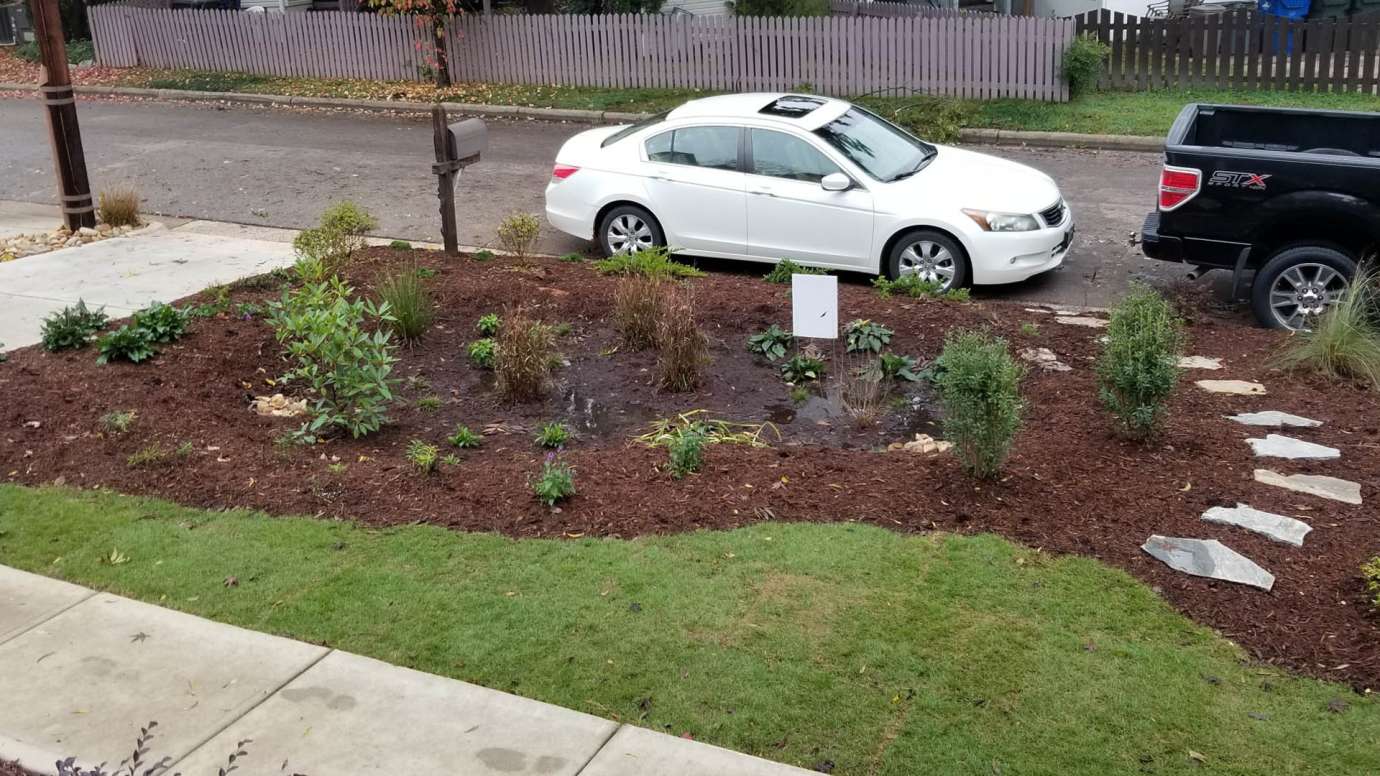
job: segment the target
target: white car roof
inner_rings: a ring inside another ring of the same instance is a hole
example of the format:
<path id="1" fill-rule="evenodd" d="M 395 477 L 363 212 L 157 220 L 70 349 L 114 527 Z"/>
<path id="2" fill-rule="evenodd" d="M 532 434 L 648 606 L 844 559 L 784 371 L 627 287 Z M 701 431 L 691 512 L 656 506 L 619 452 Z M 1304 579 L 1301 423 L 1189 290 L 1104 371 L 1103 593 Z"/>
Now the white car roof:
<path id="1" fill-rule="evenodd" d="M 848 102 L 820 95 L 799 95 L 781 92 L 719 95 L 692 100 L 671 111 L 667 118 L 672 120 L 689 119 L 743 119 L 748 118 L 794 126 L 809 130 L 813 130 L 833 120 L 851 107 Z M 821 101 L 821 105 L 803 116 L 794 116 L 766 113 L 761 111 L 782 97 L 795 97 Z"/>

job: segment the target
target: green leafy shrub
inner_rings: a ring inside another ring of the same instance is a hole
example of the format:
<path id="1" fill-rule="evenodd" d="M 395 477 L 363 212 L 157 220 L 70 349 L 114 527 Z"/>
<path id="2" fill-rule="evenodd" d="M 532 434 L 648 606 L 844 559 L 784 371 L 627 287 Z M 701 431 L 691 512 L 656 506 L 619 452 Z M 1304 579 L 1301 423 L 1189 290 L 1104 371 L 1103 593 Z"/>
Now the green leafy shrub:
<path id="1" fill-rule="evenodd" d="M 569 429 L 564 424 L 552 421 L 542 425 L 539 430 L 534 440 L 536 444 L 544 448 L 555 449 L 562 447 L 569 441 L 571 435 Z"/>
<path id="2" fill-rule="evenodd" d="M 500 224 L 497 230 L 497 237 L 502 248 L 520 259 L 529 256 L 540 234 L 541 223 L 537 216 L 529 213 L 514 213 L 505 218 Z"/>
<path id="3" fill-rule="evenodd" d="M 581 254 L 572 252 L 562 255 L 559 260 L 568 263 L 583 263 L 585 259 Z"/>
<path id="4" fill-rule="evenodd" d="M 410 242 L 396 239 L 389 242 L 388 247 L 395 250 L 411 250 L 412 246 Z"/>
<path id="5" fill-rule="evenodd" d="M 154 343 L 170 343 L 180 338 L 186 331 L 190 316 L 187 312 L 165 303 L 155 303 L 133 314 L 132 325 L 147 332 L 150 341 Z"/>
<path id="6" fill-rule="evenodd" d="M 1024 405 L 1018 388 L 1025 371 L 1009 352 L 1005 341 L 981 332 L 959 331 L 948 335 L 940 357 L 937 381 L 944 414 L 944 430 L 965 470 L 975 477 L 990 478 L 999 473 L 1020 428 Z"/>
<path id="7" fill-rule="evenodd" d="M 509 401 L 529 401 L 538 399 L 547 391 L 552 367 L 556 357 L 554 331 L 551 327 L 531 317 L 526 311 L 520 309 L 508 315 L 496 341 L 495 361 L 496 383 L 499 394 Z"/>
<path id="8" fill-rule="evenodd" d="M 477 448 L 481 446 L 482 440 L 482 436 L 474 432 L 468 427 L 460 424 L 446 440 L 451 446 L 458 448 L 465 449 Z"/>
<path id="9" fill-rule="evenodd" d="M 472 342 L 468 345 L 467 354 L 473 364 L 484 369 L 494 369 L 497 349 L 495 338 L 483 338 Z"/>
<path id="10" fill-rule="evenodd" d="M 1375 312 L 1380 309 L 1380 272 L 1370 270 L 1359 273 L 1353 280 L 1346 295 L 1315 321 L 1311 329 L 1293 333 L 1277 359 L 1285 368 L 1308 371 L 1330 379 L 1346 379 L 1369 385 L 1380 392 L 1380 317 Z"/>
<path id="11" fill-rule="evenodd" d="M 766 330 L 750 336 L 747 341 L 747 351 L 762 356 L 769 362 L 775 362 L 778 358 L 783 358 L 794 343 L 793 335 L 772 323 Z"/>
<path id="12" fill-rule="evenodd" d="M 632 350 L 640 350 L 657 346 L 658 323 L 661 316 L 666 292 L 666 282 L 661 276 L 629 275 L 619 278 L 615 286 L 613 296 L 613 317 L 615 329 L 619 332 L 623 345 Z"/>
<path id="13" fill-rule="evenodd" d="M 819 275 L 827 274 L 827 270 L 800 265 L 789 259 L 781 259 L 764 278 L 767 282 L 777 284 L 791 284 L 791 275 L 796 274 Z"/>
<path id="14" fill-rule="evenodd" d="M 402 342 L 411 344 L 420 341 L 433 322 L 435 309 L 424 281 L 413 267 L 389 276 L 378 283 L 377 290 L 380 299 L 393 314 L 389 326 Z"/>
<path id="15" fill-rule="evenodd" d="M 90 40 L 75 39 L 67 41 L 65 45 L 67 60 L 70 65 L 77 65 L 94 59 L 94 46 Z M 27 62 L 34 63 L 41 63 L 41 51 L 36 41 L 18 43 L 13 48 L 14 55 Z"/>
<path id="16" fill-rule="evenodd" d="M 1362 566 L 1361 571 L 1366 587 L 1367 592 L 1372 596 L 1372 604 L 1375 608 L 1380 609 L 1380 556 L 1376 556 Z"/>
<path id="17" fill-rule="evenodd" d="M 694 292 L 687 284 L 673 284 L 665 289 L 657 321 L 656 341 L 658 349 L 657 367 L 659 383 L 663 389 L 674 392 L 690 391 L 701 383 L 705 367 L 709 362 L 707 338 L 697 325 Z"/>
<path id="18" fill-rule="evenodd" d="M 406 459 L 422 473 L 432 473 L 436 468 L 440 459 L 440 452 L 438 446 L 415 439 L 409 442 L 405 452 Z"/>
<path id="19" fill-rule="evenodd" d="M 1030 337 L 1035 337 L 1039 335 L 1040 331 L 1038 324 L 1031 322 L 1025 322 L 1021 324 L 1020 331 L 1023 336 Z"/>
<path id="20" fill-rule="evenodd" d="M 327 230 L 357 237 L 363 235 L 377 227 L 377 219 L 360 206 L 352 201 L 345 200 L 328 206 L 323 213 L 321 219 L 321 227 Z"/>
<path id="21" fill-rule="evenodd" d="M 501 318 L 495 313 L 489 313 L 480 317 L 476 324 L 476 330 L 486 337 L 492 337 L 496 335 L 501 325 Z"/>
<path id="22" fill-rule="evenodd" d="M 100 221 L 112 227 L 131 226 L 138 226 L 141 222 L 139 215 L 140 198 L 138 193 L 130 187 L 118 187 L 101 191 L 98 196 L 97 213 Z"/>
<path id="23" fill-rule="evenodd" d="M 79 300 L 77 304 L 63 309 L 43 319 L 41 333 L 41 341 L 44 348 L 51 352 L 84 347 L 100 331 L 108 324 L 108 316 L 101 310 L 90 311 L 83 301 Z"/>
<path id="24" fill-rule="evenodd" d="M 302 282 L 309 283 L 321 282 L 337 271 L 353 254 L 364 246 L 363 235 L 377 226 L 377 222 L 368 212 L 352 202 L 344 201 L 328 207 L 323 213 L 319 227 L 304 230 L 293 240 L 293 247 L 298 256 L 296 270 Z"/>
<path id="25" fill-rule="evenodd" d="M 674 478 L 680 479 L 688 474 L 696 472 L 701 468 L 703 461 L 703 450 L 705 443 L 705 438 L 702 434 L 692 432 L 675 436 L 668 444 L 669 469 Z"/>
<path id="26" fill-rule="evenodd" d="M 474 261 L 485 262 L 492 260 L 496 255 L 491 251 L 486 249 L 481 249 L 474 252 L 471 257 Z"/>
<path id="27" fill-rule="evenodd" d="M 812 354 L 798 353 L 781 366 L 781 375 L 787 383 L 798 384 L 821 379 L 825 375 L 826 365 L 822 358 Z"/>
<path id="28" fill-rule="evenodd" d="M 893 333 L 890 329 L 880 324 L 865 319 L 856 319 L 848 324 L 845 331 L 846 352 L 880 353 L 883 348 L 890 343 Z"/>
<path id="29" fill-rule="evenodd" d="M 917 359 L 911 356 L 889 353 L 884 353 L 879 356 L 877 363 L 882 378 L 910 382 L 917 382 L 921 379 L 920 374 L 920 367 Z"/>
<path id="30" fill-rule="evenodd" d="M 694 278 L 704 276 L 703 272 L 691 266 L 674 261 L 668 249 L 659 247 L 628 254 L 621 254 L 596 262 L 595 267 L 599 273 L 609 275 L 641 275 L 666 278 Z"/>
<path id="31" fill-rule="evenodd" d="M 110 434 L 123 434 L 131 428 L 138 416 L 136 410 L 113 411 L 105 414 L 100 418 L 101 427 Z"/>
<path id="32" fill-rule="evenodd" d="M 1062 54 L 1062 67 L 1065 79 L 1069 85 L 1071 94 L 1076 97 L 1095 90 L 1103 71 L 1104 64 L 1111 50 L 1108 45 L 1100 41 L 1093 35 L 1084 33 L 1076 38 Z"/>
<path id="33" fill-rule="evenodd" d="M 122 360 L 134 363 L 139 363 L 152 357 L 157 353 L 148 330 L 134 325 L 127 324 L 102 336 L 97 343 L 99 353 L 96 363 L 101 364 Z"/>
<path id="34" fill-rule="evenodd" d="M 1116 419 L 1123 433 L 1135 439 L 1146 439 L 1154 435 L 1164 417 L 1167 401 L 1177 384 L 1180 371 L 1176 364 L 1183 346 L 1182 324 L 1170 303 L 1154 290 L 1138 283 L 1111 312 L 1106 343 L 1097 364 L 1100 399 Z"/>
<path id="35" fill-rule="evenodd" d="M 914 298 L 928 297 L 956 301 L 968 301 L 970 297 L 969 290 L 965 288 L 952 289 L 946 292 L 941 290 L 943 285 L 936 281 L 927 281 L 914 274 L 905 274 L 895 280 L 890 280 L 881 276 L 874 278 L 873 284 L 880 296 L 887 298 L 896 295 Z"/>
<path id="36" fill-rule="evenodd" d="M 556 454 L 555 451 L 547 454 L 538 476 L 530 482 L 534 495 L 543 503 L 550 507 L 576 494 L 574 483 L 574 469 Z"/>
<path id="37" fill-rule="evenodd" d="M 297 433 L 304 442 L 334 431 L 344 431 L 357 438 L 377 430 L 387 419 L 386 410 L 394 398 L 392 370 L 397 360 L 389 328 L 392 316 L 387 305 L 352 298 L 353 290 L 335 276 L 328 281 L 285 291 L 281 300 L 272 306 L 270 316 L 277 341 L 284 346 L 293 365 L 282 379 L 303 382 L 315 397 L 310 419 Z"/>
<path id="38" fill-rule="evenodd" d="M 978 108 L 973 101 L 922 95 L 914 95 L 903 98 L 862 98 L 862 103 L 917 136 L 933 142 L 952 143 L 960 140 L 961 130 L 972 123 Z"/>

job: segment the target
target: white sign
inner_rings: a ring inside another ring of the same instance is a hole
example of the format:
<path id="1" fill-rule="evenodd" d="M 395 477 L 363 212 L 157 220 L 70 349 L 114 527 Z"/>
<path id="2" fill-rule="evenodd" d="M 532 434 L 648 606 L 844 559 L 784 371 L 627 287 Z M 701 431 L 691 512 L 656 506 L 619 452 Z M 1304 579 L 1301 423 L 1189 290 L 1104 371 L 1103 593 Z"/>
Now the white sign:
<path id="1" fill-rule="evenodd" d="M 792 274 L 793 335 L 798 338 L 836 339 L 838 334 L 838 300 L 837 277 L 830 275 L 814 275 Z"/>

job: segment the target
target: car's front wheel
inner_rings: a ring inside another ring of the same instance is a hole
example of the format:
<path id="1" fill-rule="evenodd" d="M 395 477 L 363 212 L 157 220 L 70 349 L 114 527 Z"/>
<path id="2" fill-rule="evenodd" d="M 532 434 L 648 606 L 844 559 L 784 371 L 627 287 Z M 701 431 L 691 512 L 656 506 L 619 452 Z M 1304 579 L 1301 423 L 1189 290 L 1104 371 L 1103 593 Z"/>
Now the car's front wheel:
<path id="1" fill-rule="evenodd" d="M 968 283 L 970 276 L 969 266 L 966 253 L 956 240 L 942 233 L 930 230 L 917 230 L 908 233 L 896 241 L 888 255 L 886 274 L 892 281 L 910 273 L 925 282 L 936 284 L 941 292 L 961 288 Z"/>
<path id="2" fill-rule="evenodd" d="M 599 235 L 602 248 L 606 256 L 634 253 L 665 245 L 664 234 L 658 222 L 646 209 L 633 205 L 621 205 L 608 211 L 601 220 L 599 226 Z"/>
<path id="3" fill-rule="evenodd" d="M 1272 256 L 1257 273 L 1252 289 L 1252 308 L 1259 322 L 1267 327 L 1297 331 L 1309 328 L 1316 319 L 1343 297 L 1356 271 L 1356 262 L 1340 250 L 1319 245 L 1295 245 L 1281 250 Z"/>

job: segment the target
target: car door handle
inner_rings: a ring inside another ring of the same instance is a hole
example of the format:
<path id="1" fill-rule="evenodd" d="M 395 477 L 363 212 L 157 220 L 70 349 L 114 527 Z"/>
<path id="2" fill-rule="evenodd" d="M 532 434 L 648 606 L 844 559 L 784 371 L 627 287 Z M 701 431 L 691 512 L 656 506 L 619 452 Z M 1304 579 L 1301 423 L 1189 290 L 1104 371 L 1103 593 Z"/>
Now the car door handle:
<path id="1" fill-rule="evenodd" d="M 751 194 L 755 195 L 773 197 L 777 196 L 769 189 L 762 188 L 764 189 L 755 189 L 750 192 Z"/>

